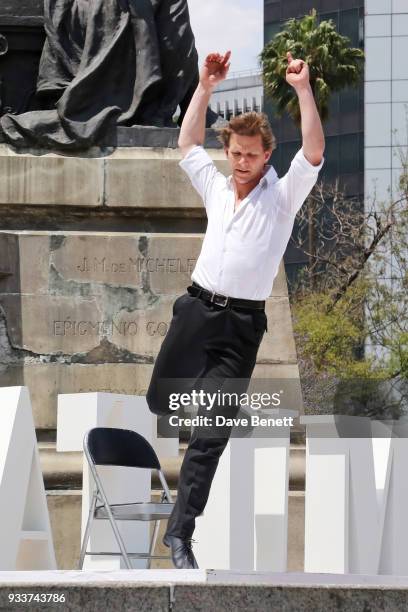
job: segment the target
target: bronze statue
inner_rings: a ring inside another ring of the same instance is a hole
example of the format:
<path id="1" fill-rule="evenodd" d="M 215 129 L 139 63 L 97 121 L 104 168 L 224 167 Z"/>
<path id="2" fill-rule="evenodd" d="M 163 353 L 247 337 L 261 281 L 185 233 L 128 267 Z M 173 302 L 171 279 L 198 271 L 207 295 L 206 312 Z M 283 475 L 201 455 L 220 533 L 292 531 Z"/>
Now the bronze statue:
<path id="1" fill-rule="evenodd" d="M 179 104 L 181 110 L 180 123 L 198 81 L 198 61 L 194 37 L 190 24 L 187 0 L 45 0 L 44 17 L 46 40 L 41 57 L 37 86 L 37 97 L 42 100 L 41 109 L 17 115 L 5 114 L 0 121 L 6 142 L 16 145 L 33 145 L 68 149 L 88 147 L 97 142 L 113 126 L 144 125 L 166 127 L 174 126 L 172 118 Z"/>

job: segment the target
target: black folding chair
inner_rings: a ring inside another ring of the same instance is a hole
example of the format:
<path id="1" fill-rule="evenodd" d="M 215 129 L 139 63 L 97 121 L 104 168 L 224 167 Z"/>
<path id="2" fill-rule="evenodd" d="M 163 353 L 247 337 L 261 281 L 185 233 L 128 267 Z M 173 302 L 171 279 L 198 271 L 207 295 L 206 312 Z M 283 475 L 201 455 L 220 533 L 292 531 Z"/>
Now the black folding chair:
<path id="1" fill-rule="evenodd" d="M 170 556 L 153 555 L 160 524 L 160 520 L 169 518 L 174 506 L 168 486 L 160 465 L 159 459 L 149 442 L 142 436 L 134 431 L 115 428 L 96 427 L 88 431 L 84 436 L 83 447 L 94 483 L 94 489 L 87 522 L 82 544 L 79 562 L 79 569 L 83 568 L 85 555 L 106 555 L 117 556 L 119 552 L 86 552 L 93 520 L 109 520 L 122 557 L 127 568 L 132 569 L 130 558 L 149 559 L 148 565 L 150 569 L 152 559 L 170 559 Z M 159 503 L 146 501 L 120 504 L 110 504 L 108 500 L 99 475 L 95 467 L 99 465 L 104 465 L 128 467 L 151 469 L 156 469 L 163 488 Z M 155 521 L 149 553 L 127 552 L 121 535 L 118 528 L 117 521 L 124 520 Z"/>

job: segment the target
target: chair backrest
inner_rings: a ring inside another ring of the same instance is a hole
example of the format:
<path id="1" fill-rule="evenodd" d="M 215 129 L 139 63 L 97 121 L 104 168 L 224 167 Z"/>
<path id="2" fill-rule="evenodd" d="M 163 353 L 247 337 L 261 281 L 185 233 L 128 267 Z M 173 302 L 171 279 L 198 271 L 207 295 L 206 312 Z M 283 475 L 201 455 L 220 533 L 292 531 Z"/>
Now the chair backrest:
<path id="1" fill-rule="evenodd" d="M 85 434 L 83 443 L 85 452 L 88 453 L 95 465 L 105 465 L 161 469 L 159 460 L 151 444 L 141 435 L 135 431 L 116 428 L 97 427 L 90 430 Z"/>

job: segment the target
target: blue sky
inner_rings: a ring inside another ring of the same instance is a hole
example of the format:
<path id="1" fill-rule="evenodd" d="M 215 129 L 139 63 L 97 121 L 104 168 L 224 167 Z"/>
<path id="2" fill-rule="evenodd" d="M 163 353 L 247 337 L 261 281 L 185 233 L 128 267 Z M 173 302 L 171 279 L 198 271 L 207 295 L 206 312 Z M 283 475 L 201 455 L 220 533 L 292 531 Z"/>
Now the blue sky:
<path id="1" fill-rule="evenodd" d="M 263 0 L 188 0 L 191 22 L 195 37 L 201 65 L 202 61 L 206 54 L 212 51 L 224 51 L 231 48 L 232 53 L 230 73 L 248 69 L 256 69 L 258 65 L 257 57 L 262 49 L 263 43 Z"/>

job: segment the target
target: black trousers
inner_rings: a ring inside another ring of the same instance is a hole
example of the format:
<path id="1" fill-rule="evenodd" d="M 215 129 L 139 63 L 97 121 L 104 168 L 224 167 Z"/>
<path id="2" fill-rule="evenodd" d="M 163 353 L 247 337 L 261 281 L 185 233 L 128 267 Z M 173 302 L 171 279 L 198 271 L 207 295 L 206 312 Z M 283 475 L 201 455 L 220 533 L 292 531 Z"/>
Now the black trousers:
<path id="1" fill-rule="evenodd" d="M 214 392 L 228 384 L 228 379 L 241 379 L 242 383 L 238 385 L 241 393 L 246 391 L 255 365 L 258 349 L 267 326 L 267 318 L 264 310 L 227 308 L 207 302 L 188 293 L 177 298 L 173 306 L 173 318 L 156 360 L 146 398 L 151 411 L 157 415 L 174 414 L 169 408 L 168 397 L 163 391 L 162 379 L 200 380 L 193 388 Z M 207 427 L 194 427 L 180 471 L 176 504 L 167 524 L 167 533 L 182 538 L 191 538 L 195 527 L 195 518 L 202 513 L 207 502 L 212 481 L 221 455 L 229 439 L 231 428 L 226 427 L 220 432 L 208 431 Z M 199 414 L 212 417 L 218 414 L 234 417 L 240 406 L 223 406 L 215 404 L 211 410 L 200 407 Z M 187 392 L 192 389 L 183 388 Z"/>

